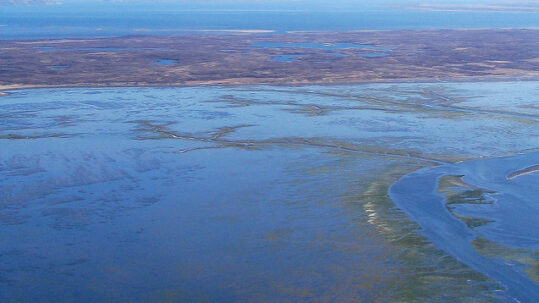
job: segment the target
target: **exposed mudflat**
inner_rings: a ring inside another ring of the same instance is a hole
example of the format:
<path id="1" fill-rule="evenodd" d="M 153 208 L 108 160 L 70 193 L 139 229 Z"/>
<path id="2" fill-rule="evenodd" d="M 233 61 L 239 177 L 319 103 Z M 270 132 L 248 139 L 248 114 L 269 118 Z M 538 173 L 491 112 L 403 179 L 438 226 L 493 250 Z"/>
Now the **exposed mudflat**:
<path id="1" fill-rule="evenodd" d="M 537 174 L 536 170 L 539 132 L 538 82 L 491 82 L 487 83 L 375 84 L 332 86 L 258 86 L 155 88 L 67 88 L 12 90 L 0 98 L 0 296 L 7 301 L 57 302 L 61 301 L 196 302 L 360 302 L 504 302 L 536 295 L 537 285 Z M 413 201 L 400 195 L 414 194 Z"/>

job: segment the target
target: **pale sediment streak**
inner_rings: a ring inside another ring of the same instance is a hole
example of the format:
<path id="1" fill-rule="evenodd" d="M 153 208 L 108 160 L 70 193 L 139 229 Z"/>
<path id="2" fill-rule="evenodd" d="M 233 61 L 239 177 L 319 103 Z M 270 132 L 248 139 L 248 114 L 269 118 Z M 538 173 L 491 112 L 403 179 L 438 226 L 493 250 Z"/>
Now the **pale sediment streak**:
<path id="1" fill-rule="evenodd" d="M 513 172 L 508 175 L 507 175 L 506 179 L 509 180 L 514 179 L 518 177 L 533 173 L 539 171 L 539 164 L 537 164 Z"/>

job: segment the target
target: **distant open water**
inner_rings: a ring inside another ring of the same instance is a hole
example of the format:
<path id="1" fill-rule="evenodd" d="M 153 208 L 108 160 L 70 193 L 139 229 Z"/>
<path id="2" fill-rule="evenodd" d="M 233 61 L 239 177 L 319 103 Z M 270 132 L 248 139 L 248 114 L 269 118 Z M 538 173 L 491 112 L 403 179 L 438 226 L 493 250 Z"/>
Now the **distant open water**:
<path id="1" fill-rule="evenodd" d="M 0 39 L 26 39 L 76 37 L 104 37 L 130 35 L 155 34 L 201 33 L 195 30 L 272 30 L 278 33 L 289 31 L 328 31 L 373 30 L 463 28 L 539 28 L 539 13 L 463 12 L 443 12 L 388 9 L 378 10 L 364 10 L 349 12 L 307 11 L 264 11 L 186 10 L 176 4 L 163 4 L 159 6 L 115 4 L 104 5 L 98 4 L 47 6 L 8 6 L 0 7 Z"/>

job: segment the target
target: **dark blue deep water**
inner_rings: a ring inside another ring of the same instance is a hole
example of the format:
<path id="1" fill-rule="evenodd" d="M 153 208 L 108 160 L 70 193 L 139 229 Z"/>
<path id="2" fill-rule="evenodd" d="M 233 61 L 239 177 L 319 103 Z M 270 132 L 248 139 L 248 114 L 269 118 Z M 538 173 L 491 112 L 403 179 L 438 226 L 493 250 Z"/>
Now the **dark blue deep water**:
<path id="1" fill-rule="evenodd" d="M 353 11 L 340 11 L 262 10 L 230 10 L 188 9 L 185 5 L 175 4 L 102 4 L 68 4 L 53 6 L 3 6 L 0 11 L 0 39 L 24 39 L 70 37 L 115 36 L 138 34 L 173 34 L 205 30 L 270 30 L 278 32 L 293 31 L 328 31 L 361 30 L 413 29 L 446 28 L 508 28 L 539 27 L 539 13 L 469 12 L 443 12 L 404 10 L 384 8 L 370 9 L 359 8 Z"/>

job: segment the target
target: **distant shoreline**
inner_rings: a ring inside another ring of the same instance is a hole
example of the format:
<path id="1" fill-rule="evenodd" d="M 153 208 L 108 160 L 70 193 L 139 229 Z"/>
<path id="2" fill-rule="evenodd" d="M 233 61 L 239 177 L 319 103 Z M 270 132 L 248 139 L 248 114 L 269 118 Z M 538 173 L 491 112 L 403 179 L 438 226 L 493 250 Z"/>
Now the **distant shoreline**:
<path id="1" fill-rule="evenodd" d="M 349 86 L 365 84 L 392 84 L 415 83 L 450 83 L 499 82 L 530 82 L 539 81 L 539 77 L 505 77 L 475 78 L 472 77 L 468 78 L 457 78 L 437 79 L 435 80 L 422 78 L 414 79 L 404 79 L 400 81 L 375 79 L 370 81 L 350 82 L 315 82 L 293 83 L 270 83 L 260 82 L 261 83 L 231 81 L 232 82 L 212 81 L 195 81 L 187 83 L 153 84 L 130 84 L 126 83 L 96 84 L 64 85 L 60 84 L 42 85 L 29 85 L 25 84 L 17 85 L 0 85 L 0 97 L 8 95 L 9 91 L 33 89 L 62 88 L 88 88 L 92 89 L 99 88 L 172 88 L 210 86 L 216 87 L 257 86 L 285 86 L 290 87 L 313 86 Z"/>
<path id="2" fill-rule="evenodd" d="M 435 32 L 454 31 L 458 32 L 475 31 L 520 31 L 524 30 L 535 31 L 539 31 L 539 26 L 514 26 L 510 27 L 458 27 L 454 28 L 448 27 L 401 28 L 389 29 L 357 29 L 335 30 L 280 30 L 268 28 L 269 29 L 251 29 L 247 28 L 243 29 L 178 29 L 173 28 L 169 29 L 153 29 L 139 28 L 133 29 L 133 33 L 124 33 L 116 35 L 72 36 L 52 37 L 34 37 L 13 39 L 8 37 L 0 37 L 0 42 L 28 42 L 26 43 L 51 41 L 70 40 L 75 41 L 102 39 L 118 39 L 134 37 L 142 38 L 147 37 L 180 37 L 185 36 L 208 35 L 218 36 L 225 35 L 237 36 L 260 35 L 275 36 L 291 34 L 342 34 L 388 32 Z"/>

